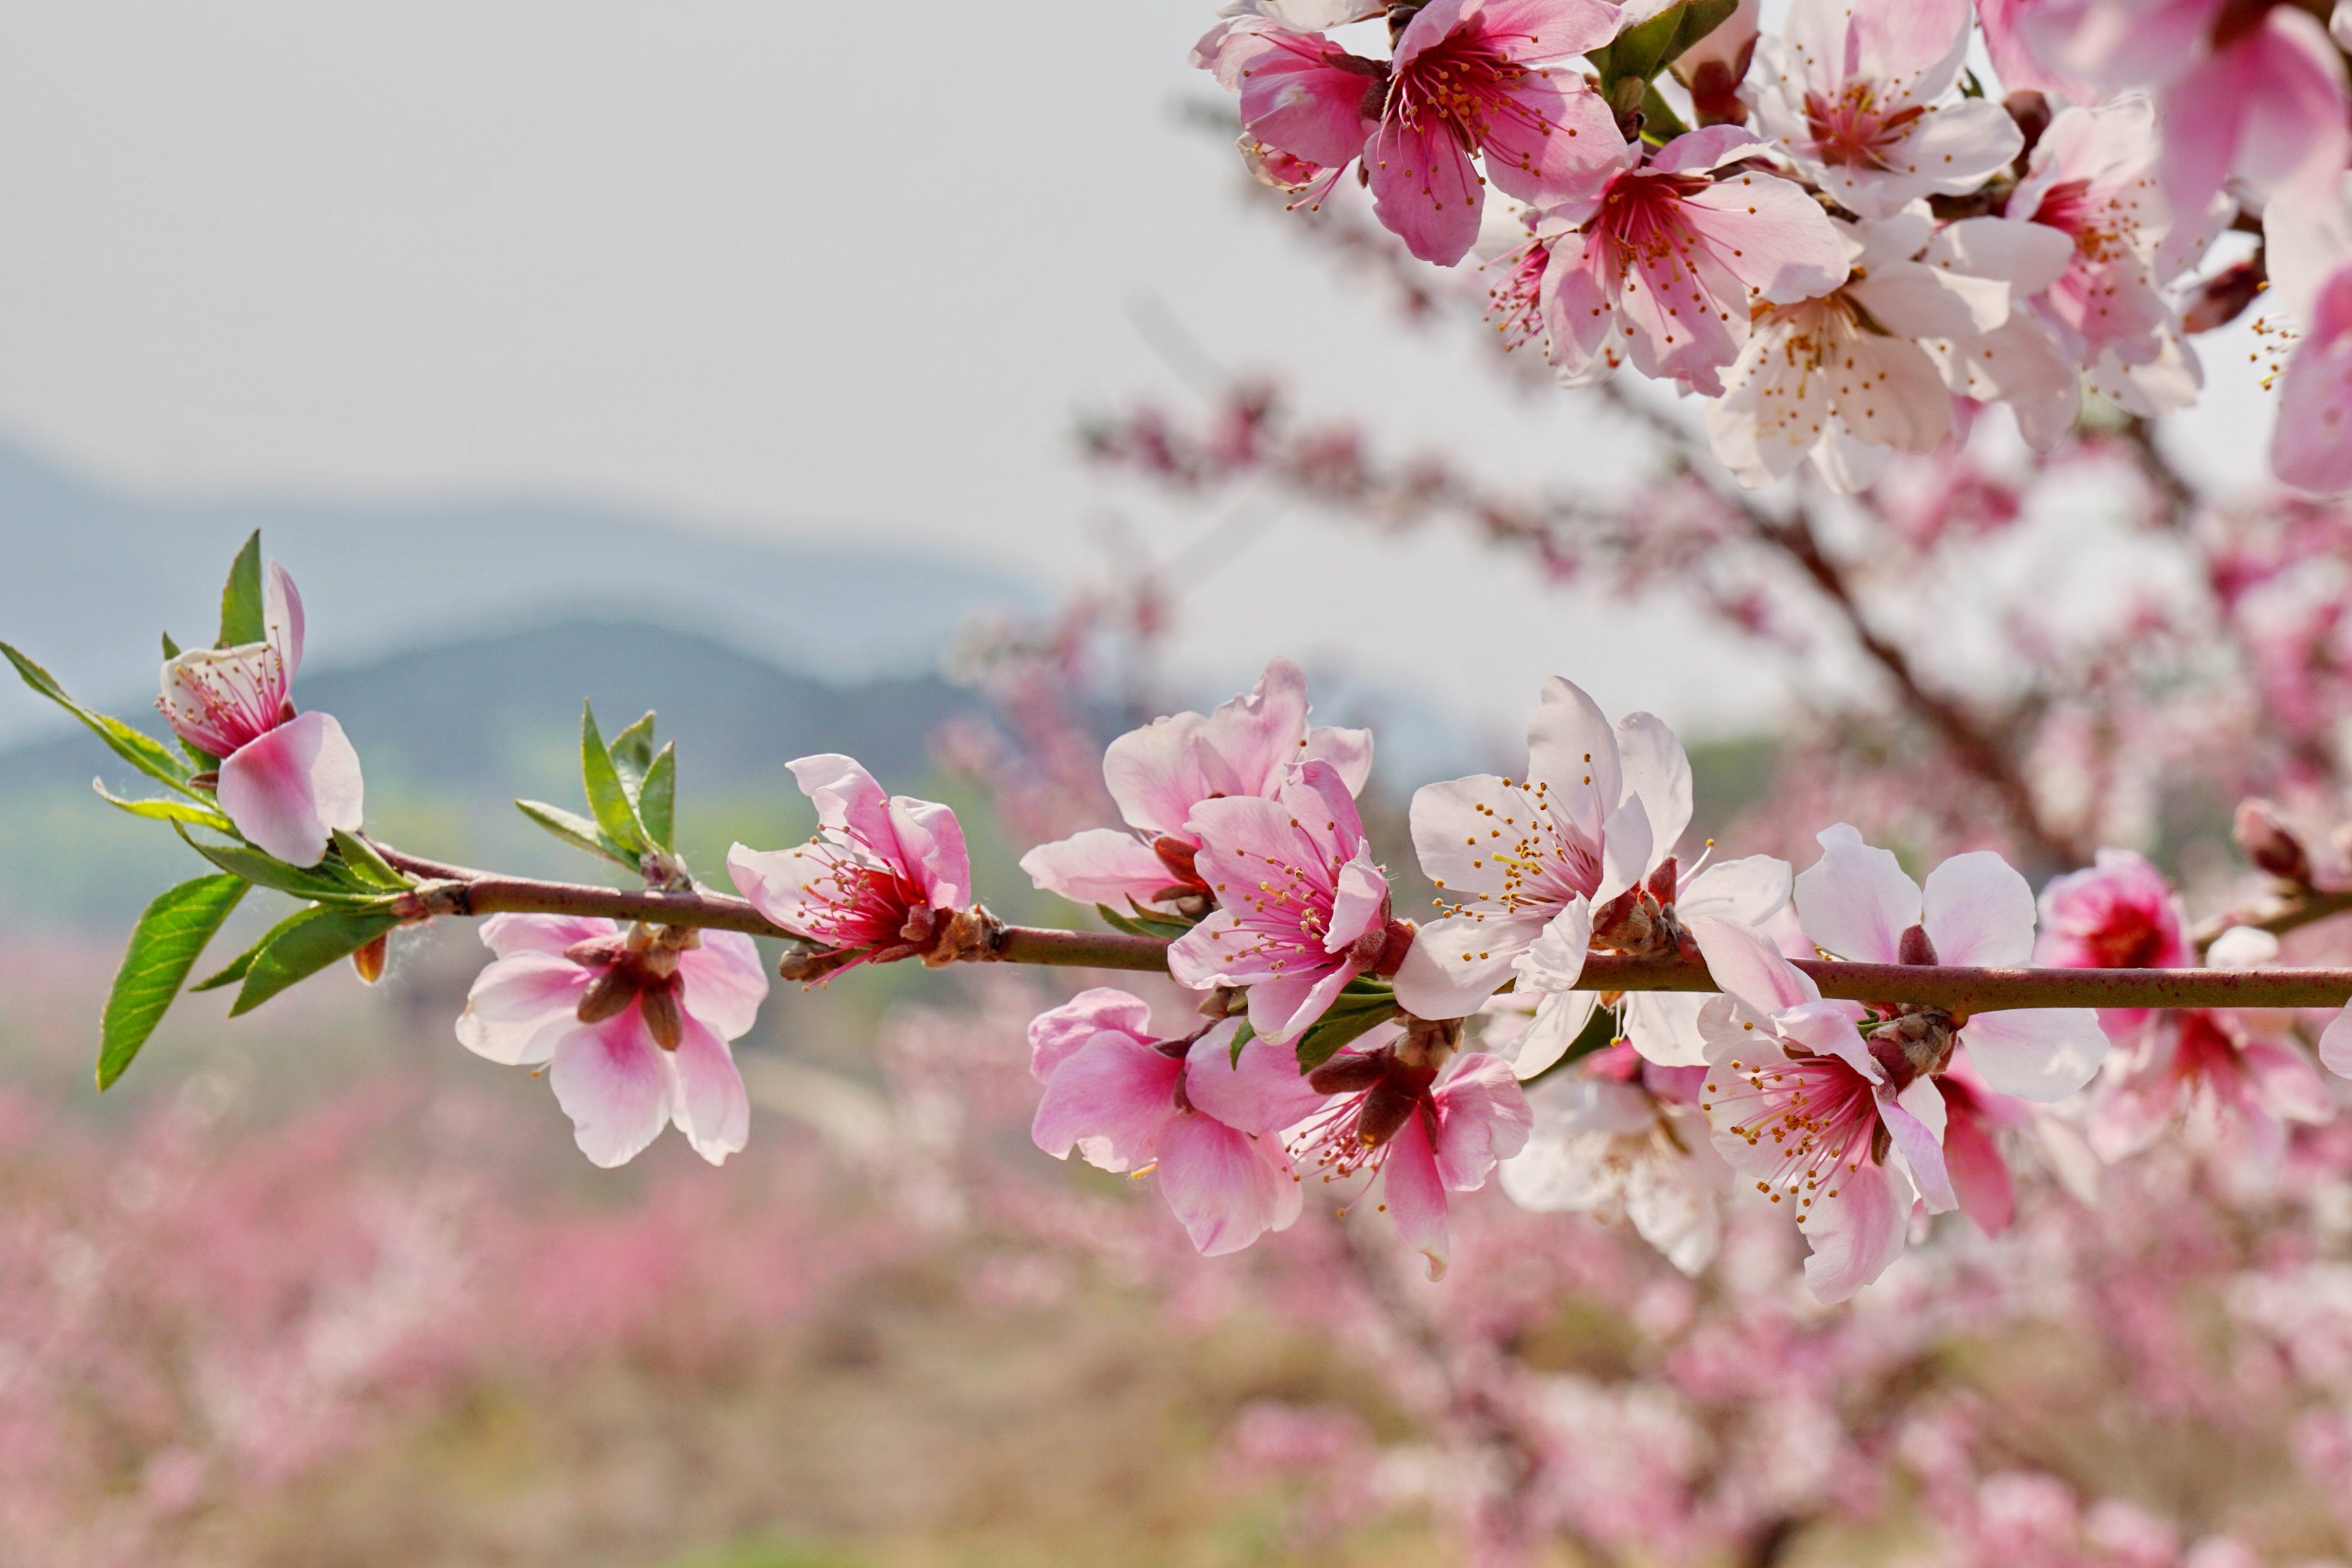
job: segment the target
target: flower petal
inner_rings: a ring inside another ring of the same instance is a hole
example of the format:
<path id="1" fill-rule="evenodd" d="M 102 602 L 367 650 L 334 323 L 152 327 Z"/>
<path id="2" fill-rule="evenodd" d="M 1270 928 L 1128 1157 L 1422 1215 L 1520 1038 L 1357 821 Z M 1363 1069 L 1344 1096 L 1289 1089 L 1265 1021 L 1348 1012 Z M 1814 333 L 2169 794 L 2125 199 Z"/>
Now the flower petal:
<path id="1" fill-rule="evenodd" d="M 2106 1057 L 2110 1043 L 2094 1011 L 2070 1009 L 2025 1009 L 1973 1015 L 1959 1032 L 1970 1061 L 1986 1084 L 2000 1092 L 2046 1104 L 2066 1098 L 2088 1083 Z"/>
<path id="2" fill-rule="evenodd" d="M 1443 1279 L 1448 1260 L 1447 1198 L 1423 1116 L 1414 1115 L 1393 1136 L 1381 1168 L 1384 1205 L 1402 1240 L 1426 1257 L 1432 1281 Z"/>
<path id="3" fill-rule="evenodd" d="M 1936 951 L 1937 963 L 1946 966 L 1995 967 L 2027 963 L 2032 955 L 2036 910 L 2034 896 L 2025 879 L 1995 852 L 1979 851 L 1948 858 L 1930 872 L 1924 888 L 1922 924 Z"/>
<path id="4" fill-rule="evenodd" d="M 1852 962 L 1890 963 L 1898 962 L 1900 933 L 1920 921 L 1921 893 L 1890 851 L 1866 845 L 1855 828 L 1841 823 L 1817 835 L 1823 852 L 1819 861 L 1794 879 L 1794 897 L 1806 935 L 1822 949 Z"/>
<path id="5" fill-rule="evenodd" d="M 1209 1115 L 1176 1116 L 1160 1139 L 1157 1176 L 1163 1195 L 1196 1247 L 1203 1256 L 1219 1256 L 1244 1249 L 1268 1230 L 1285 1229 L 1302 1211 L 1300 1184 L 1294 1180 L 1275 1140 L 1253 1138 Z"/>
<path id="6" fill-rule="evenodd" d="M 1146 906 L 1178 879 L 1151 847 L 1129 832 L 1097 827 L 1031 849 L 1018 863 L 1037 887 L 1083 904 L 1105 904 L 1124 913 L 1129 902 Z"/>
<path id="7" fill-rule="evenodd" d="M 688 1013 L 730 1042 L 750 1031 L 769 992 L 768 972 L 751 938 L 737 931 L 704 931 L 699 946 L 680 955 L 679 969 L 684 984 L 683 1003 Z"/>
<path id="8" fill-rule="evenodd" d="M 685 1018 L 678 1049 L 667 1053 L 677 1079 L 672 1118 L 696 1152 L 714 1165 L 747 1145 L 750 1122 L 750 1102 L 740 1073 L 724 1039 L 689 1011 Z"/>
<path id="9" fill-rule="evenodd" d="M 1125 1035 L 1108 1031 L 1099 1033 L 1059 1065 L 1048 1080 L 1033 1121 L 1033 1140 L 1040 1150 L 1058 1159 L 1066 1159 L 1074 1146 L 1088 1163 L 1107 1171 L 1129 1171 L 1148 1163 L 1157 1156 L 1159 1137 L 1177 1112 L 1173 1096 L 1181 1064 Z"/>
<path id="10" fill-rule="evenodd" d="M 217 802 L 245 839 L 279 860 L 299 867 L 314 867 L 322 861 L 333 830 L 355 831 L 362 825 L 363 790 L 359 757 L 337 721 L 328 714 L 304 713 L 241 747 L 221 764 Z"/>
<path id="11" fill-rule="evenodd" d="M 1031 1071 L 1041 1082 L 1049 1079 L 1055 1068 L 1100 1033 L 1114 1032 L 1147 1045 L 1153 1039 L 1149 1004 L 1130 994 L 1112 987 L 1095 987 L 1080 993 L 1061 1005 L 1038 1015 L 1028 1026 L 1027 1039 L 1031 1048 Z"/>
<path id="12" fill-rule="evenodd" d="M 1836 1187 L 1825 1189 L 1808 1214 L 1804 1227 L 1811 1251 L 1805 1268 L 1807 1283 L 1817 1299 L 1829 1305 L 1846 1300 L 1877 1278 L 1904 1250 L 1913 1198 L 1910 1182 L 1898 1173 L 1872 1162 L 1858 1168 L 1843 1168 L 1836 1173 Z"/>
<path id="13" fill-rule="evenodd" d="M 645 1029 L 638 1010 L 635 1008 L 599 1025 L 577 1026 L 556 1046 L 547 1075 L 559 1104 L 574 1123 L 576 1143 L 593 1163 L 608 1169 L 625 1163 L 650 1144 L 671 1118 L 674 1089 L 663 1052 Z"/>
<path id="14" fill-rule="evenodd" d="M 593 977 L 589 971 L 558 955 L 526 951 L 495 960 L 476 978 L 455 1029 L 460 1042 L 478 1055 L 505 1065 L 535 1065 L 548 1060 L 559 1041 L 577 1025 L 576 1009 Z"/>
<path id="15" fill-rule="evenodd" d="M 1435 1155 L 1443 1184 L 1452 1191 L 1473 1191 L 1482 1186 L 1494 1163 L 1521 1152 L 1532 1126 L 1532 1114 L 1512 1066 L 1497 1056 L 1476 1052 L 1457 1058 L 1433 1092 L 1437 1119 Z"/>

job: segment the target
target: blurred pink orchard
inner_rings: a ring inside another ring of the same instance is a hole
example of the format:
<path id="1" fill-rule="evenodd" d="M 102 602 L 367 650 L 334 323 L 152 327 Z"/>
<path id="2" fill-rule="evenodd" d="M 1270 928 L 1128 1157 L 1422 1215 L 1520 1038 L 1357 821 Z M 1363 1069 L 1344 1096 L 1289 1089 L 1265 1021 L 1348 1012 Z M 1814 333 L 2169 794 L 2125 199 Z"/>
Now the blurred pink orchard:
<path id="1" fill-rule="evenodd" d="M 2029 963 L 2035 943 L 2036 901 L 2025 879 L 1992 852 L 1979 851 L 1949 858 L 1931 871 L 1923 889 L 1905 873 L 1892 852 L 1866 845 L 1853 827 L 1841 824 L 1821 832 L 1822 858 L 1795 879 L 1794 901 L 1806 935 L 1822 952 L 1854 962 L 1998 967 Z M 1907 1052 L 1919 1071 L 1940 1070 L 1955 1044 L 1965 1047 L 1975 1073 L 1995 1091 L 2042 1103 L 2063 1099 L 2087 1084 L 2106 1055 L 2109 1043 L 2093 1014 L 2076 1009 L 2038 1008 L 1978 1013 L 1962 1019 L 1927 1012 L 1901 1012 L 1875 1020 L 1872 1040 Z"/>
<path id="2" fill-rule="evenodd" d="M 1139 908 L 1191 900 L 1204 905 L 1210 892 L 1194 860 L 1202 842 L 1191 824 L 1195 808 L 1207 800 L 1237 796 L 1272 797 L 1281 790 L 1292 764 L 1319 760 L 1330 763 L 1350 796 L 1361 791 L 1371 766 L 1372 744 L 1370 731 L 1309 725 L 1306 678 L 1296 663 L 1278 658 L 1271 661 L 1250 692 L 1222 703 L 1208 716 L 1191 711 L 1161 719 L 1114 740 L 1104 753 L 1103 774 L 1111 796 L 1131 831 L 1097 827 L 1028 851 L 1020 863 L 1038 887 L 1082 903 Z"/>
<path id="3" fill-rule="evenodd" d="M 1272 799 L 1238 796 L 1207 799 L 1194 808 L 1190 826 L 1201 840 L 1198 866 L 1219 907 L 1167 952 L 1169 974 L 1189 988 L 1247 987 L 1249 1019 L 1255 1033 L 1276 1045 L 1294 1045 L 1358 975 L 1393 973 L 1412 928 L 1392 918 L 1386 873 L 1373 859 L 1352 797 L 1336 767 L 1319 759 L 1292 767 Z"/>
<path id="4" fill-rule="evenodd" d="M 770 982 L 751 940 L 738 933 L 636 927 L 625 933 L 608 919 L 507 914 L 486 920 L 479 935 L 497 956 L 475 981 L 456 1030 L 462 1044 L 489 1060 L 543 1070 L 588 1159 L 604 1168 L 626 1163 L 674 1122 L 700 1156 L 716 1165 L 745 1146 L 751 1107 L 730 1046 L 751 1028 Z"/>
<path id="5" fill-rule="evenodd" d="M 1180 1040 L 1160 1040 L 1151 1032 L 1149 1005 L 1125 992 L 1097 987 L 1037 1016 L 1029 1030 L 1032 1072 L 1045 1086 L 1032 1127 L 1033 1141 L 1047 1154 L 1066 1160 L 1074 1149 L 1099 1170 L 1151 1174 L 1196 1248 L 1208 1257 L 1234 1252 L 1297 1221 L 1302 1198 L 1278 1130 L 1305 1118 L 1320 1100 L 1301 1077 L 1290 1052 L 1257 1037 L 1234 1051 L 1234 1022 L 1221 1022 Z"/>
<path id="6" fill-rule="evenodd" d="M 1865 218 L 1888 218 L 1923 196 L 1970 192 L 2009 165 L 2024 145 L 2018 125 L 1999 104 L 1956 91 L 1972 29 L 1968 0 L 1796 0 L 1780 34 L 1759 40 L 1752 102 L 1754 128 L 1777 142 L 1801 172 L 1846 209 Z"/>
<path id="7" fill-rule="evenodd" d="M 2095 1103 L 2090 1126 L 2092 1145 L 2100 1157 L 2112 1163 L 2145 1150 L 2161 1136 L 2179 1128 L 2221 1157 L 2242 1178 L 2277 1179 L 2284 1156 L 2290 1125 L 2324 1123 L 2334 1116 L 2334 1097 L 2301 1049 L 2267 1026 L 2253 1026 L 2251 1015 L 2200 1009 L 2156 1015 L 2119 1060 Z"/>
<path id="8" fill-rule="evenodd" d="M 216 795 L 220 807 L 246 839 L 281 861 L 304 868 L 320 864 L 335 831 L 356 832 L 362 824 L 363 789 L 359 757 L 336 719 L 322 713 L 297 714 L 290 699 L 291 681 L 300 663 L 304 639 L 303 606 L 290 577 L 275 561 L 268 563 L 264 583 L 265 640 L 257 644 L 183 652 L 163 666 L 159 706 L 181 741 L 218 760 Z"/>
<path id="9" fill-rule="evenodd" d="M 1672 378 L 1704 395 L 1722 392 L 1718 372 L 1739 355 L 1754 303 L 1790 305 L 1826 293 L 1847 277 L 1847 249 L 1819 205 L 1797 185 L 1757 166 L 1769 144 L 1747 132 L 1725 125 L 1679 137 L 1647 156 L 1640 146 L 1625 145 L 1587 188 L 1538 212 L 1536 235 L 1549 253 L 1537 279 L 1551 360 L 1570 386 L 1601 381 L 1625 362 L 1645 375 Z"/>
<path id="10" fill-rule="evenodd" d="M 1404 1242 L 1426 1258 L 1432 1280 L 1444 1277 L 1449 1255 L 1447 1193 L 1478 1191 L 1496 1163 L 1521 1152 L 1532 1122 L 1526 1099 L 1509 1065 L 1491 1054 L 1460 1054 L 1440 1062 L 1422 1032 L 1385 1025 L 1307 1073 L 1306 1082 L 1318 1095 L 1331 1097 L 1286 1132 L 1290 1158 L 1331 1184 L 1369 1173 L 1365 1194 L 1377 1183 L 1382 1194 L 1379 1207 L 1390 1215 Z M 1259 1124 L 1272 1126 L 1292 1113 L 1286 1088 L 1262 1075 L 1248 1080 L 1248 1092 L 1259 1100 Z"/>
<path id="11" fill-rule="evenodd" d="M 739 843 L 730 849 L 727 867 L 739 891 L 768 920 L 814 946 L 814 963 L 825 973 L 930 952 L 946 933 L 952 915 L 971 898 L 971 868 L 961 828 L 950 807 L 886 792 L 862 766 L 845 755 L 825 754 L 802 758 L 789 764 L 803 793 L 817 805 L 819 830 L 806 844 L 778 851 L 757 851 Z"/>

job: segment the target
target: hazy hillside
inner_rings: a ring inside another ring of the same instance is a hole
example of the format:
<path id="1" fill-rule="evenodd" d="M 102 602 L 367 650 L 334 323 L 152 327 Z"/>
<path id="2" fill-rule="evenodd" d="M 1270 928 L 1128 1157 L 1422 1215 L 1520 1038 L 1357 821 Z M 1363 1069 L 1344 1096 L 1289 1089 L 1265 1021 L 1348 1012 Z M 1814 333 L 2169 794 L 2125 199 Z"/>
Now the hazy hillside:
<path id="1" fill-rule="evenodd" d="M 789 667 L 845 679 L 931 668 L 942 640 L 977 612 L 1032 599 L 1028 586 L 982 565 L 893 550 L 887 525 L 843 526 L 827 544 L 716 537 L 660 515 L 579 501 L 495 497 L 410 503 L 266 500 L 206 501 L 141 496 L 73 474 L 24 449 L 0 442 L 0 636 L 24 647 L 78 689 L 98 695 L 142 688 L 152 680 L 158 631 L 171 628 L 185 642 L 207 640 L 216 620 L 218 584 L 238 542 L 256 526 L 299 578 L 310 608 L 310 652 L 320 665 L 346 664 L 440 638 L 468 642 L 495 628 L 579 616 L 700 626 Z M 43 716 L 41 704 L 10 684 L 0 691 L 0 734 L 20 732 Z"/>

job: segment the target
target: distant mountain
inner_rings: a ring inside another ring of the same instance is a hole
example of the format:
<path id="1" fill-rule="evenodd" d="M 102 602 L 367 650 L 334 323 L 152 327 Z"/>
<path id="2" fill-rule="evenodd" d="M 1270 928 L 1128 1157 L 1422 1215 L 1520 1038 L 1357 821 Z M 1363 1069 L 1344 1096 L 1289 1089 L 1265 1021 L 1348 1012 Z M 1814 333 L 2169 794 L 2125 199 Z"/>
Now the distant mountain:
<path id="1" fill-rule="evenodd" d="M 217 586 L 238 542 L 256 527 L 299 580 L 309 609 L 311 658 L 318 665 L 347 664 L 439 638 L 471 641 L 494 629 L 582 616 L 695 627 L 789 668 L 844 680 L 931 669 L 944 638 L 986 610 L 1036 603 L 1036 590 L 990 567 L 889 548 L 887 530 L 866 523 L 838 531 L 858 546 L 742 539 L 700 532 L 671 517 L 583 502 L 511 498 L 374 503 L 278 500 L 201 501 L 140 496 L 75 475 L 22 448 L 0 443 L 0 637 L 22 647 L 81 694 L 110 697 L 152 682 L 158 633 L 168 628 L 187 644 L 208 640 L 216 624 Z M 45 706 L 10 682 L 0 688 L 0 735 L 22 732 L 43 715 Z"/>

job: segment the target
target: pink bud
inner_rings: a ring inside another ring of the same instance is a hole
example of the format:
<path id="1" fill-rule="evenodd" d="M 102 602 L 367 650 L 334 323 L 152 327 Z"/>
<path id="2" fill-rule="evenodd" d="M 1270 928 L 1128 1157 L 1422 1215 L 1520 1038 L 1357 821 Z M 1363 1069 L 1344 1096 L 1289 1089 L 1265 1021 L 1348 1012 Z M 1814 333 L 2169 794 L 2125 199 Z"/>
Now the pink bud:
<path id="1" fill-rule="evenodd" d="M 2286 882 L 2301 887 L 2311 886 L 2314 872 L 2305 847 L 2283 820 L 2273 804 L 2256 796 L 2242 801 L 2237 809 L 2233 827 L 2234 839 L 2255 866 Z"/>

